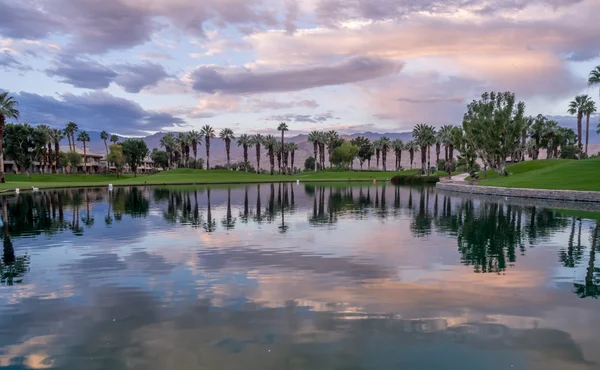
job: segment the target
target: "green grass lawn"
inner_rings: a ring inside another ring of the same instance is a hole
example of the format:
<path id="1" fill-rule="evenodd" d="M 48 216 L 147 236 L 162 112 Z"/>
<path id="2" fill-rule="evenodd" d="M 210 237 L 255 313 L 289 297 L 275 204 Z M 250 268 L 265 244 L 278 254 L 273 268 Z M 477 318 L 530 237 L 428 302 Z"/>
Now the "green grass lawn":
<path id="1" fill-rule="evenodd" d="M 399 172 L 351 172 L 337 171 L 305 172 L 295 175 L 270 175 L 220 170 L 210 170 L 178 169 L 150 175 L 139 175 L 135 177 L 131 175 L 124 175 L 119 178 L 115 175 L 95 175 L 75 174 L 71 175 L 59 174 L 35 174 L 28 178 L 24 175 L 6 175 L 6 184 L 0 184 L 0 190 L 11 189 L 29 189 L 33 186 L 38 188 L 55 187 L 104 186 L 110 183 L 117 185 L 130 185 L 145 184 L 152 185 L 175 184 L 243 183 L 289 181 L 299 180 L 303 182 L 318 181 L 354 181 L 359 180 L 370 181 L 374 179 L 381 181 L 389 179 L 398 174 L 416 174 L 419 170 L 410 170 Z M 447 174 L 439 171 L 438 175 L 443 176 Z"/>
<path id="2" fill-rule="evenodd" d="M 519 170 L 530 169 L 527 171 L 518 172 L 514 171 L 512 176 L 490 178 L 479 181 L 480 185 L 492 186 L 549 189 L 600 191 L 600 158 L 591 159 L 578 161 L 574 160 L 549 160 L 527 161 L 513 166 L 524 166 Z M 536 162 L 548 162 L 546 163 L 534 163 Z M 512 172 L 508 168 L 507 171 Z"/>
<path id="3" fill-rule="evenodd" d="M 516 175 L 545 168 L 552 167 L 573 161 L 574 160 L 556 159 L 545 159 L 543 160 L 531 160 L 517 163 L 506 166 L 506 169 L 509 174 L 509 176 Z M 501 177 L 496 171 L 492 170 L 487 170 L 487 179 L 484 179 L 484 175 L 483 171 L 479 172 L 478 174 L 482 181 L 486 181 L 488 179 L 493 179 Z"/>

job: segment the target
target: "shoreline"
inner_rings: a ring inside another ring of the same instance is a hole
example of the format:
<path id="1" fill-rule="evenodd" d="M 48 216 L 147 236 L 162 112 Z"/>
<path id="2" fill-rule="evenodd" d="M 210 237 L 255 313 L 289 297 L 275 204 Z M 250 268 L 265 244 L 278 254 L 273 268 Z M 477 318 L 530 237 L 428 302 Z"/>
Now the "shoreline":
<path id="1" fill-rule="evenodd" d="M 518 198 L 558 201 L 578 202 L 583 203 L 600 203 L 600 191 L 588 191 L 568 190 L 546 189 L 520 188 L 512 188 L 489 186 L 483 186 L 477 185 L 437 182 L 436 189 L 444 191 L 475 195 Z"/>

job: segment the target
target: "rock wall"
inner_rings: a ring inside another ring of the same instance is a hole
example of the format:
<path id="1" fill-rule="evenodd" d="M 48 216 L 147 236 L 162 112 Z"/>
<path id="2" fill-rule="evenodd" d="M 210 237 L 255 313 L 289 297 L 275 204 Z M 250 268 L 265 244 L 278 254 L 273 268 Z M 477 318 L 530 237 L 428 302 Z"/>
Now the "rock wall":
<path id="1" fill-rule="evenodd" d="M 600 202 L 600 192 L 590 191 L 553 190 L 520 188 L 511 188 L 471 185 L 467 184 L 447 183 L 440 182 L 435 185 L 438 190 L 473 194 L 488 195 L 506 197 L 515 197 L 537 199 L 545 199 L 563 201 L 594 202 Z"/>

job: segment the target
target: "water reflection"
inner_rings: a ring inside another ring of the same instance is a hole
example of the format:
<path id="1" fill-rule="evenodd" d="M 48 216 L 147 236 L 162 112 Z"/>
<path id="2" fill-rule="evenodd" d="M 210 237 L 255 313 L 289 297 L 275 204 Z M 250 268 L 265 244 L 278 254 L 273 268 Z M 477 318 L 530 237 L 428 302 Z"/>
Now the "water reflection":
<path id="1" fill-rule="evenodd" d="M 261 184 L 235 187 L 151 188 L 87 189 L 23 194 L 2 199 L 3 214 L 0 304 L 0 362 L 0 366 L 72 368 L 240 368 L 358 369 L 393 368 L 514 368 L 521 369 L 596 368 L 600 359 L 593 350 L 600 342 L 595 339 L 597 302 L 600 291 L 600 270 L 595 265 L 599 233 L 596 221 L 561 214 L 555 210 L 451 196 L 429 187 L 353 186 L 334 184 Z M 577 312 L 578 320 L 570 320 L 567 312 Z"/>

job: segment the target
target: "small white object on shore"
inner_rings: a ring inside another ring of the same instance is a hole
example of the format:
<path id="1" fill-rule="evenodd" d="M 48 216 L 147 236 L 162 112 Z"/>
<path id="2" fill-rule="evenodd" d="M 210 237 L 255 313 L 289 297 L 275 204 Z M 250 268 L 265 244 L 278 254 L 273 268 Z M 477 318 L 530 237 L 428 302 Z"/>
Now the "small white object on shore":
<path id="1" fill-rule="evenodd" d="M 108 190 L 111 191 L 113 191 L 113 184 L 109 184 L 108 186 Z"/>
<path id="2" fill-rule="evenodd" d="M 18 188 L 16 188 L 15 191 L 16 194 L 19 194 L 20 193 L 20 189 Z"/>
<path id="3" fill-rule="evenodd" d="M 32 187 L 32 191 L 35 192 L 39 191 L 39 188 L 34 187 L 33 185 Z"/>
<path id="4" fill-rule="evenodd" d="M 299 185 L 300 181 L 298 180 L 297 179 L 296 184 Z"/>

